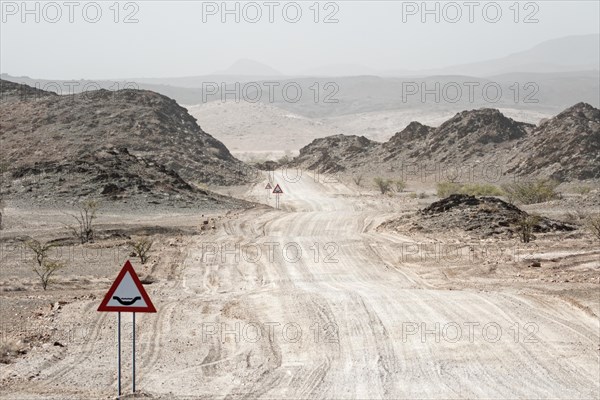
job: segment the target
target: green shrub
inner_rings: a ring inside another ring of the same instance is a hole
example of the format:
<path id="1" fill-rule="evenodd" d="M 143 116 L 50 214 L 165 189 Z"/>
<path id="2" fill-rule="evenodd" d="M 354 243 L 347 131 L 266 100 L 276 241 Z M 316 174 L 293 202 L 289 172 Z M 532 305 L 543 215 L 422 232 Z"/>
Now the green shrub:
<path id="1" fill-rule="evenodd" d="M 463 184 L 451 182 L 442 182 L 437 184 L 437 196 L 441 198 L 454 194 L 463 194 L 475 196 L 501 196 L 505 194 L 501 189 L 496 186 L 489 184 Z"/>
<path id="2" fill-rule="evenodd" d="M 32 268 L 33 270 L 39 278 L 44 291 L 46 290 L 51 278 L 57 271 L 66 267 L 64 263 L 49 259 L 48 253 L 54 244 L 44 243 L 33 239 L 25 243 L 27 246 L 35 255 L 35 261 Z"/>
<path id="3" fill-rule="evenodd" d="M 374 181 L 379 190 L 380 190 L 381 194 L 386 194 L 391 188 L 393 181 L 379 177 L 375 177 L 377 178 L 374 178 Z"/>
<path id="4" fill-rule="evenodd" d="M 396 191 L 400 193 L 401 192 L 403 192 L 406 188 L 406 182 L 402 180 L 397 180 L 399 181 L 395 181 Z"/>
<path id="5" fill-rule="evenodd" d="M 586 222 L 586 226 L 589 231 L 593 235 L 599 240 L 600 240 L 600 214 L 594 214 L 596 215 L 591 215 L 587 218 Z"/>
<path id="6" fill-rule="evenodd" d="M 140 238 L 129 243 L 132 247 L 133 251 L 140 260 L 141 264 L 145 264 L 149 257 L 149 253 L 154 242 L 148 238 Z"/>
<path id="7" fill-rule="evenodd" d="M 460 194 L 460 191 L 461 185 L 457 183 L 449 182 L 441 182 L 437 184 L 437 195 L 439 198 L 443 198 L 449 196 L 453 194 Z"/>
<path id="8" fill-rule="evenodd" d="M 560 182 L 548 179 L 544 179 L 528 182 L 519 182 L 503 185 L 502 188 L 506 194 L 509 202 L 519 202 L 523 204 L 534 204 L 548 201 L 558 197 L 556 190 Z"/>
<path id="9" fill-rule="evenodd" d="M 533 237 L 533 230 L 535 226 L 539 223 L 540 217 L 536 215 L 523 215 L 517 222 L 517 230 L 523 243 L 529 243 Z"/>

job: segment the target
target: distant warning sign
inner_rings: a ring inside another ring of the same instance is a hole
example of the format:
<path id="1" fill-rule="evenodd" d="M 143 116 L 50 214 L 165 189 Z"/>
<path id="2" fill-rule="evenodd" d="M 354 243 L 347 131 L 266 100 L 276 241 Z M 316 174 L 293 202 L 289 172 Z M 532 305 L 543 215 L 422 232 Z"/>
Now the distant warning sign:
<path id="1" fill-rule="evenodd" d="M 267 186 L 266 184 L 265 189 L 272 189 L 272 187 L 271 183 L 267 183 Z"/>
<path id="2" fill-rule="evenodd" d="M 273 190 L 272 194 L 283 194 L 283 193 L 282 189 L 281 189 L 279 184 L 277 184 Z"/>
<path id="3" fill-rule="evenodd" d="M 141 312 L 154 313 L 156 310 L 130 262 L 128 260 L 125 264 L 100 305 L 97 311 L 106 312 Z"/>

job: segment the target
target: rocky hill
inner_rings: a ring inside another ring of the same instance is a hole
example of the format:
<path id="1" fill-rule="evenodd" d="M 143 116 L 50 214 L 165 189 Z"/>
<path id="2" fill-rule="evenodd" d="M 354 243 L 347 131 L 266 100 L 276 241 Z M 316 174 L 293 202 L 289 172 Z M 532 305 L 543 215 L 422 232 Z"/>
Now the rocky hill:
<path id="1" fill-rule="evenodd" d="M 600 178 L 600 110 L 585 103 L 579 103 L 557 115 L 553 118 L 542 122 L 525 141 L 524 147 L 530 152 L 529 156 L 523 153 L 516 154 L 512 162 L 514 166 L 509 172 L 519 175 L 527 175 L 540 173 L 558 180 L 569 180 L 576 179 L 580 180 Z"/>
<path id="2" fill-rule="evenodd" d="M 240 183 L 245 180 L 246 167 L 242 162 L 234 158 L 223 144 L 202 130 L 191 115 L 173 100 L 154 92 L 135 90 L 121 90 L 117 91 L 99 90 L 79 94 L 63 96 L 52 95 L 27 97 L 21 97 L 19 101 L 5 101 L 1 102 L 2 118 L 2 139 L 6 160 L 11 166 L 18 167 L 23 163 L 55 161 L 97 148 L 104 147 L 127 148 L 131 154 L 147 157 L 166 167 L 174 170 L 188 181 L 224 185 Z M 24 92 L 18 84 L 2 81 L 2 92 Z"/>
<path id="3" fill-rule="evenodd" d="M 366 158 L 365 155 L 378 147 L 378 143 L 370 140 L 363 136 L 356 136 L 337 135 L 316 139 L 308 145 L 302 148 L 298 156 L 291 161 L 290 165 L 296 167 L 300 167 L 312 170 L 318 170 L 324 173 L 335 173 L 349 169 L 359 168 Z"/>
<path id="4" fill-rule="evenodd" d="M 0 104 L 0 141 L 2 145 L 1 159 L 3 166 L 2 192 L 5 196 L 22 198 L 69 197 L 99 195 L 113 199 L 141 196 L 151 201 L 174 197 L 190 200 L 217 196 L 195 189 L 190 183 L 205 183 L 223 185 L 240 183 L 248 179 L 251 173 L 242 162 L 234 158 L 223 144 L 201 130 L 192 117 L 173 100 L 153 92 L 133 90 L 110 91 L 102 90 L 67 96 L 61 96 L 1 80 L 2 100 Z"/>
<path id="5" fill-rule="evenodd" d="M 291 165 L 308 169 L 322 168 L 327 172 L 341 172 L 349 174 L 392 173 L 401 173 L 403 166 L 419 164 L 433 172 L 437 168 L 455 168 L 493 165 L 500 166 L 505 176 L 550 177 L 562 180 L 600 179 L 600 111 L 583 102 L 536 126 L 528 123 L 519 122 L 505 116 L 498 110 L 486 108 L 461 112 L 434 129 L 414 121 L 384 144 L 355 136 L 338 135 L 316 140 L 300 150 L 299 156 L 292 161 Z"/>

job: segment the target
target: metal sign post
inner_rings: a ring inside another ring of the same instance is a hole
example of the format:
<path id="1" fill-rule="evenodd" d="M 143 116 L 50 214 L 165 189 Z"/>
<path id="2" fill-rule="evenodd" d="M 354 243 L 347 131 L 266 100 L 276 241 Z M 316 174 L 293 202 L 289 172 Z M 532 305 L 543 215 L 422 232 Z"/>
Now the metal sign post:
<path id="1" fill-rule="evenodd" d="M 118 342 L 118 369 L 117 378 L 118 392 L 119 398 L 122 394 L 121 377 L 121 312 L 132 312 L 133 323 L 132 354 L 132 392 L 136 393 L 136 368 L 135 364 L 136 360 L 136 325 L 135 316 L 136 312 L 156 313 L 156 310 L 130 262 L 127 260 L 121 271 L 104 298 L 97 311 L 106 312 L 118 312 L 117 320 L 118 324 L 117 330 Z"/>
<path id="2" fill-rule="evenodd" d="M 270 182 L 269 181 L 265 187 L 266 191 L 267 189 L 267 201 L 269 197 L 270 196 L 272 187 Z"/>
<path id="3" fill-rule="evenodd" d="M 135 375 L 135 349 L 136 335 L 135 331 L 136 327 L 135 322 L 135 317 L 136 313 L 134 312 L 132 313 L 133 321 L 133 337 L 132 364 L 132 391 L 134 394 L 136 390 L 135 385 L 136 380 Z"/>
<path id="4" fill-rule="evenodd" d="M 120 398 L 122 392 L 121 391 L 121 314 L 122 313 L 118 312 L 118 326 L 117 330 L 118 340 L 118 394 Z"/>
<path id="5" fill-rule="evenodd" d="M 280 207 L 280 199 L 279 197 L 282 193 L 283 195 L 283 190 L 281 188 L 279 184 L 276 184 L 275 188 L 274 188 L 272 193 L 276 195 L 276 209 L 279 209 Z"/>

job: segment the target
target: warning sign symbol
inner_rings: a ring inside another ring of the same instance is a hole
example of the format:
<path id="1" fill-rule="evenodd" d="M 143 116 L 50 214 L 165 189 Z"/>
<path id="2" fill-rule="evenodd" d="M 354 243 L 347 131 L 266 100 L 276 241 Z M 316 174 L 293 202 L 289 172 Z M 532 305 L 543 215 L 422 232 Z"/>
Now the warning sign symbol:
<path id="1" fill-rule="evenodd" d="M 273 190 L 272 194 L 283 194 L 283 192 L 279 184 L 277 184 Z"/>
<path id="2" fill-rule="evenodd" d="M 97 311 L 112 312 L 143 312 L 154 313 L 156 310 L 130 262 L 127 260 L 119 274 L 104 298 Z"/>
<path id="3" fill-rule="evenodd" d="M 271 183 L 267 183 L 267 186 L 266 184 L 265 189 L 272 189 Z"/>

